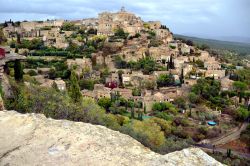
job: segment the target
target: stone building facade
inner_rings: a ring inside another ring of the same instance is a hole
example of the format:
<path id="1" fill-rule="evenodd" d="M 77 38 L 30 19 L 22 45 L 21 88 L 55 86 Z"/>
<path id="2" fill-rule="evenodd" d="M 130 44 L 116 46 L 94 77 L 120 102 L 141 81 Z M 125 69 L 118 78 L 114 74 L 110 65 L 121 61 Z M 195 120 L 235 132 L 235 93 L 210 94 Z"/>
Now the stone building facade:
<path id="1" fill-rule="evenodd" d="M 138 18 L 135 14 L 127 12 L 126 12 L 124 8 L 122 8 L 121 11 L 120 11 L 116 13 L 104 12 L 99 14 L 98 19 L 98 35 L 105 35 L 110 36 L 114 34 L 115 29 L 122 28 L 123 30 L 131 35 L 135 35 L 135 34 L 140 32 L 143 28 L 143 22 L 139 16 Z"/>

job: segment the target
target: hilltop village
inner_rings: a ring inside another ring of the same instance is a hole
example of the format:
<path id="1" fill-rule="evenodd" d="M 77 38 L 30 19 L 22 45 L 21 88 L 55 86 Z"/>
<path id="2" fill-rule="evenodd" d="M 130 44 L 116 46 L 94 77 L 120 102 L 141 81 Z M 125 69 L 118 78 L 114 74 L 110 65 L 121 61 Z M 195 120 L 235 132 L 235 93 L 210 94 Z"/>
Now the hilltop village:
<path id="1" fill-rule="evenodd" d="M 98 15 L 98 19 L 87 19 L 75 21 L 54 20 L 50 20 L 42 22 L 21 22 L 19 27 L 14 26 L 11 22 L 6 22 L 7 26 L 3 30 L 6 37 L 11 41 L 19 36 L 21 39 L 30 41 L 41 40 L 48 47 L 54 47 L 58 49 L 67 49 L 70 45 L 79 47 L 90 42 L 99 45 L 103 44 L 102 49 L 97 49 L 90 54 L 91 59 L 88 57 L 69 59 L 66 62 L 69 69 L 76 68 L 77 75 L 86 79 L 93 79 L 93 81 L 100 79 L 101 72 L 94 69 L 106 65 L 109 73 L 99 84 L 95 84 L 93 90 L 82 89 L 82 93 L 84 97 L 90 97 L 97 100 L 103 97 L 110 97 L 111 92 L 118 92 L 123 98 L 139 101 L 146 105 L 147 110 L 150 111 L 154 102 L 172 101 L 179 96 L 183 96 L 188 88 L 196 83 L 197 79 L 202 76 L 207 77 L 213 77 L 216 79 L 221 79 L 225 77 L 225 69 L 222 69 L 219 61 L 214 57 L 210 56 L 207 51 L 198 50 L 194 47 L 173 39 L 173 35 L 167 27 L 163 25 L 158 21 L 143 22 L 140 18 L 133 14 L 128 12 L 123 8 L 120 12 L 114 13 L 105 12 Z M 34 70 L 25 68 L 24 72 L 27 73 L 31 70 L 41 74 L 34 76 L 37 82 L 41 83 L 41 86 L 52 86 L 54 80 L 47 79 L 51 68 L 38 68 Z M 27 55 L 33 53 L 27 48 L 19 48 L 17 53 Z M 170 81 L 161 84 L 158 79 L 171 73 Z M 66 84 L 61 80 L 55 82 L 59 85 L 59 89 L 66 90 Z M 84 38 L 78 33 L 88 33 L 92 30 L 93 32 Z M 143 65 L 135 63 L 143 60 L 146 61 Z M 125 41 L 126 37 L 130 38 Z"/>
<path id="2" fill-rule="evenodd" d="M 107 112 L 116 115 L 122 115 L 123 119 L 121 124 L 128 123 L 129 119 L 137 119 L 142 121 L 153 118 L 160 118 L 154 120 L 161 128 L 165 136 L 173 135 L 177 138 L 186 139 L 192 138 L 196 142 L 221 136 L 232 129 L 239 127 L 249 114 L 249 73 L 245 74 L 246 70 L 243 66 L 234 66 L 223 61 L 204 47 L 198 47 L 191 41 L 185 41 L 181 39 L 175 39 L 168 27 L 159 21 L 144 22 L 141 18 L 123 8 L 116 13 L 104 12 L 99 14 L 98 18 L 94 18 L 69 21 L 65 20 L 30 21 L 16 22 L 8 21 L 4 23 L 3 33 L 10 48 L 5 48 L 14 53 L 26 56 L 26 60 L 23 63 L 23 80 L 26 86 L 36 85 L 47 88 L 52 87 L 63 93 L 71 90 L 70 81 L 73 70 L 79 86 L 81 97 L 93 100 Z M 11 63 L 5 67 L 7 77 L 15 77 L 14 67 Z M 152 147 L 151 143 L 145 143 Z M 161 144 L 157 141 L 156 145 Z"/>

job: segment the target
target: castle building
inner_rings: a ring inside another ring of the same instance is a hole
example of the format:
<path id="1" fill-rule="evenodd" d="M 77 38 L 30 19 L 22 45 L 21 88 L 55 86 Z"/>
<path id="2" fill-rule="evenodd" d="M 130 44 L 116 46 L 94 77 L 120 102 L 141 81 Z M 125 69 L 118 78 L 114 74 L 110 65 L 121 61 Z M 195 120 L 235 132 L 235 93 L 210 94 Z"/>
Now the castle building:
<path id="1" fill-rule="evenodd" d="M 134 14 L 127 12 L 124 7 L 120 11 L 116 13 L 104 12 L 99 14 L 98 19 L 98 35 L 105 35 L 109 36 L 114 35 L 114 33 L 115 29 L 122 28 L 123 30 L 131 35 L 135 35 L 135 34 L 140 32 L 143 28 L 143 22 L 140 17 L 138 17 Z"/>

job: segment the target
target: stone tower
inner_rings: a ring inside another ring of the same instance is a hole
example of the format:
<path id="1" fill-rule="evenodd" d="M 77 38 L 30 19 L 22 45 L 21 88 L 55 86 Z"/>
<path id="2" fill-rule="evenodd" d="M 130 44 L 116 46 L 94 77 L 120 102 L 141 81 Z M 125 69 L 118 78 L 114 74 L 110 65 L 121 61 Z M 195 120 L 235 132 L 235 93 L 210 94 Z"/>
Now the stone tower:
<path id="1" fill-rule="evenodd" d="M 123 5 L 121 8 L 121 12 L 126 12 L 125 7 Z"/>

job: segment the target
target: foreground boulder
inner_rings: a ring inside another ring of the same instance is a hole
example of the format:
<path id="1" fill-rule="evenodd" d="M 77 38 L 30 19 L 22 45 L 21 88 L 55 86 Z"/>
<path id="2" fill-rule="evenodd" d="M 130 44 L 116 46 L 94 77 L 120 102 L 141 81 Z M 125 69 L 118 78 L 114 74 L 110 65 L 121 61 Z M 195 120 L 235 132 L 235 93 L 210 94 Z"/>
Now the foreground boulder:
<path id="1" fill-rule="evenodd" d="M 223 165 L 214 159 L 201 150 L 196 148 L 190 148 L 175 152 L 165 155 L 161 155 L 151 151 L 129 136 L 120 133 L 106 128 L 107 127 L 93 125 L 85 123 L 66 121 L 68 120 L 55 120 L 46 118 L 42 115 L 38 114 L 20 114 L 14 111 L 0 111 L 0 165 L 16 165 L 20 166 L 39 165 L 49 165 L 53 166 L 58 165 L 88 165 L 92 166 L 105 165 L 157 165 L 171 165 L 175 166 L 180 165 L 189 165 L 193 166 L 208 165 Z"/>

